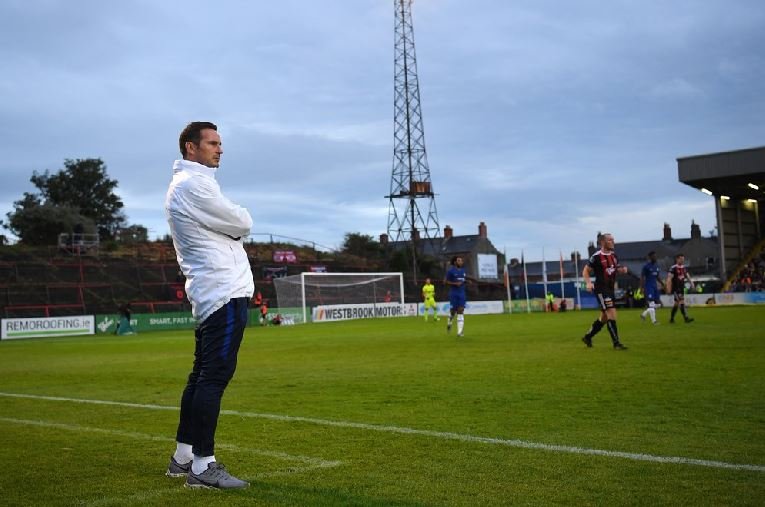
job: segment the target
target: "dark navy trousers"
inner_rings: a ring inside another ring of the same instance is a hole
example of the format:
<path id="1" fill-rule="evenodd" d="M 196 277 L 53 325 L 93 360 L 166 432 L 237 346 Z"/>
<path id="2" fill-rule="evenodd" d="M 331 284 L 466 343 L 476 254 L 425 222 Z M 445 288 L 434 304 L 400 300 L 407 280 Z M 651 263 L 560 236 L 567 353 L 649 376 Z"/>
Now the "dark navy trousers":
<path id="1" fill-rule="evenodd" d="M 194 363 L 181 399 L 180 420 L 176 437 L 176 441 L 192 445 L 194 456 L 214 456 L 215 435 L 223 393 L 236 369 L 238 353 L 248 319 L 248 310 L 249 298 L 234 298 L 196 326 L 195 341 Z"/>

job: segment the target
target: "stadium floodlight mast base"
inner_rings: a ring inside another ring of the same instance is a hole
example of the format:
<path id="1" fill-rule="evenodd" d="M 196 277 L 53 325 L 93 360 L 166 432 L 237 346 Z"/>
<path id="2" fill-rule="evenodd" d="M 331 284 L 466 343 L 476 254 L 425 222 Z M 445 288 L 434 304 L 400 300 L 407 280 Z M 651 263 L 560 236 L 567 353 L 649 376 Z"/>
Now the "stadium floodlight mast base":
<path id="1" fill-rule="evenodd" d="M 336 273 L 316 272 L 304 272 L 300 274 L 275 278 L 273 280 L 277 295 L 277 306 L 282 313 L 289 308 L 299 308 L 302 312 L 303 323 L 308 322 L 308 309 L 315 306 L 341 304 L 377 304 L 385 301 L 386 295 L 390 295 L 390 302 L 404 304 L 404 291 L 403 272 L 381 272 L 377 273 L 351 272 Z"/>

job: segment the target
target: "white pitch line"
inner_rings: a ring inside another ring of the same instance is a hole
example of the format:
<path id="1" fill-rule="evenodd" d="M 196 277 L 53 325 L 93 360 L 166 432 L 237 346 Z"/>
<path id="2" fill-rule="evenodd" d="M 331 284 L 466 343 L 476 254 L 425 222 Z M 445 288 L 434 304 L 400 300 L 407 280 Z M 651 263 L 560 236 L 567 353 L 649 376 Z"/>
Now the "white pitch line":
<path id="1" fill-rule="evenodd" d="M 414 435 L 465 442 L 470 442 L 555 452 L 620 458 L 638 461 L 701 466 L 715 468 L 761 472 L 765 472 L 765 466 L 761 465 L 731 463 L 719 461 L 690 458 L 604 450 L 533 442 L 514 439 L 506 439 L 483 437 L 457 433 L 415 429 L 411 428 L 344 421 L 336 421 L 295 416 L 227 410 L 221 410 L 221 414 L 252 418 L 258 418 L 289 422 L 300 422 L 333 427 L 358 429 L 399 434 Z M 108 401 L 9 393 L 0 392 L 0 396 L 18 398 L 117 406 L 148 409 L 177 411 L 178 407 Z"/>
<path id="2" fill-rule="evenodd" d="M 29 426 L 34 426 L 89 433 L 96 433 L 128 438 L 175 443 L 174 438 L 146 434 L 142 433 L 77 425 L 58 423 L 48 421 L 20 419 L 0 417 L 0 422 L 5 422 Z M 252 454 L 280 459 L 286 461 L 296 461 L 309 466 L 291 467 L 278 473 L 291 474 L 296 470 L 305 471 L 312 469 L 333 467 L 341 465 L 342 461 L 330 461 L 309 457 L 289 454 L 281 452 L 250 448 L 244 448 L 234 445 L 216 443 L 216 447 L 227 450 Z"/>

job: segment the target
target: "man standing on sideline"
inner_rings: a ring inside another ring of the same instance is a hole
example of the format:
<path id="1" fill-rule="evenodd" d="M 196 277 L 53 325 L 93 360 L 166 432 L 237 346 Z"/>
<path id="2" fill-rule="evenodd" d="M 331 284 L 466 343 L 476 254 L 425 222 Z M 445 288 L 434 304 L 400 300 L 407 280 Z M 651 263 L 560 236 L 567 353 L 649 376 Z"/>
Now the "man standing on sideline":
<path id="1" fill-rule="evenodd" d="M 172 179 L 166 197 L 165 208 L 179 264 L 186 279 L 185 289 L 192 306 L 192 314 L 196 321 L 194 363 L 181 399 L 176 451 L 170 460 L 166 475 L 174 477 L 186 477 L 185 487 L 226 489 L 245 488 L 250 484 L 231 475 L 214 456 L 215 435 L 223 393 L 236 369 L 237 357 L 248 317 L 248 303 L 254 292 L 253 278 L 243 242 L 253 226 L 251 216 L 246 209 L 233 203 L 222 194 L 215 177 L 223 151 L 216 125 L 208 122 L 192 122 L 181 133 L 179 143 L 182 159 L 174 162 Z"/>
<path id="2" fill-rule="evenodd" d="M 422 293 L 424 305 L 424 320 L 427 321 L 428 319 L 429 310 L 432 309 L 433 311 L 434 321 L 439 321 L 435 299 L 435 288 L 432 283 L 430 278 L 426 278 L 422 289 Z"/>
<path id="3" fill-rule="evenodd" d="M 585 265 L 582 273 L 587 290 L 595 293 L 601 311 L 600 318 L 594 321 L 590 329 L 582 339 L 587 347 L 592 347 L 592 339 L 605 325 L 609 332 L 615 350 L 624 350 L 628 349 L 620 341 L 616 321 L 616 309 L 614 303 L 614 290 L 617 273 L 627 273 L 627 267 L 618 265 L 618 260 L 614 252 L 614 238 L 609 232 L 598 236 L 600 249 L 593 254 Z M 591 274 L 595 274 L 595 282 L 591 278 Z"/>
<path id="4" fill-rule="evenodd" d="M 679 307 L 684 319 L 685 323 L 694 322 L 693 318 L 688 317 L 685 306 L 684 297 L 686 279 L 689 283 L 692 290 L 694 288 L 694 284 L 689 275 L 684 265 L 684 255 L 680 253 L 675 256 L 675 263 L 670 269 L 667 276 L 666 286 L 667 292 L 673 295 L 674 303 L 671 313 L 670 323 L 674 323 L 675 316 Z"/>
<path id="5" fill-rule="evenodd" d="M 449 293 L 450 303 L 450 315 L 447 322 L 447 333 L 451 330 L 453 319 L 457 314 L 457 336 L 460 337 L 464 336 L 463 332 L 464 328 L 464 309 L 466 305 L 466 296 L 465 285 L 467 278 L 463 267 L 464 261 L 461 256 L 454 256 L 451 260 L 452 267 L 447 272 L 445 280 L 445 284 L 450 287 Z"/>
<path id="6" fill-rule="evenodd" d="M 641 319 L 645 322 L 646 315 L 650 316 L 651 322 L 656 325 L 658 322 L 656 318 L 656 308 L 662 307 L 658 285 L 664 286 L 664 282 L 660 279 L 660 268 L 658 264 L 655 251 L 650 251 L 647 256 L 649 261 L 643 267 L 641 273 L 640 288 L 645 298 L 646 309 L 641 314 Z"/>

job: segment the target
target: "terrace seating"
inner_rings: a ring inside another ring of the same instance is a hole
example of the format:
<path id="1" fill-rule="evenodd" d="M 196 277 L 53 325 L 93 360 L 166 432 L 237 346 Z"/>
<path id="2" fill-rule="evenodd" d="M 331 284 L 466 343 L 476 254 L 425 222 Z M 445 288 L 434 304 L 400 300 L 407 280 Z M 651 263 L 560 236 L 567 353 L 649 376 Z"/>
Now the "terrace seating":
<path id="1" fill-rule="evenodd" d="M 137 311 L 181 311 L 189 309 L 183 290 L 183 278 L 179 279 L 177 263 L 157 262 L 143 258 L 94 258 L 88 257 L 50 258 L 31 255 L 23 258 L 0 259 L 0 317 L 50 316 L 89 313 L 114 313 L 120 304 L 128 301 L 132 302 Z"/>

